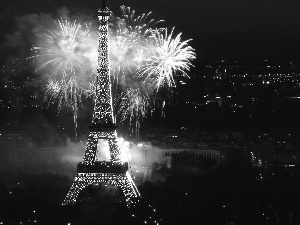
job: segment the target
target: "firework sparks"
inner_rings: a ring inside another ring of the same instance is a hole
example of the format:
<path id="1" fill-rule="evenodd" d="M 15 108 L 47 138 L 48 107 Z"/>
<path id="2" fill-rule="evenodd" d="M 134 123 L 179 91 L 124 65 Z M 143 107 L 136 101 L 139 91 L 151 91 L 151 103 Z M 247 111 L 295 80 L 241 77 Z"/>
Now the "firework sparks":
<path id="1" fill-rule="evenodd" d="M 129 122 L 132 129 L 134 124 L 137 133 L 138 135 L 138 133 L 142 119 L 147 116 L 147 112 L 151 110 L 150 98 L 149 98 L 147 93 L 142 93 L 140 89 L 139 88 L 135 89 L 129 88 L 126 93 L 122 93 L 120 97 L 119 96 L 120 101 L 118 113 L 121 114 L 121 121 L 122 121 L 126 120 L 129 116 Z"/>
<path id="2" fill-rule="evenodd" d="M 57 104 L 59 111 L 63 108 L 71 108 L 73 113 L 73 120 L 75 128 L 75 133 L 77 137 L 77 123 L 78 107 L 81 103 L 81 102 L 83 90 L 84 89 L 79 86 L 75 76 L 71 76 L 68 74 L 64 72 L 62 77 L 59 81 L 52 78 L 49 79 L 46 88 L 46 96 L 49 97 L 49 104 L 52 103 L 57 103 Z"/>
<path id="3" fill-rule="evenodd" d="M 183 76 L 188 77 L 187 73 L 192 65 L 191 61 L 195 58 L 195 53 L 193 48 L 187 44 L 190 40 L 185 41 L 181 42 L 181 33 L 177 35 L 174 39 L 172 38 L 174 27 L 169 35 L 166 28 L 162 34 L 158 31 L 154 33 L 156 42 L 156 46 L 150 47 L 150 58 L 146 62 L 144 66 L 136 73 L 141 77 L 145 77 L 145 80 L 152 79 L 157 89 L 165 85 L 169 87 L 175 87 L 174 74 L 179 73 Z"/>

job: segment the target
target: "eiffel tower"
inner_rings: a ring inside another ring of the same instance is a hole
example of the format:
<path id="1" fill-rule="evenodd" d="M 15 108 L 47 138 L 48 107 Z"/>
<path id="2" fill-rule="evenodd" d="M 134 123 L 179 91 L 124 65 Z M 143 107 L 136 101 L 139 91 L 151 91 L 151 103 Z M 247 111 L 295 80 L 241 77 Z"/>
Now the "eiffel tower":
<path id="1" fill-rule="evenodd" d="M 103 0 L 101 8 L 98 11 L 98 18 L 100 23 L 99 30 L 98 60 L 98 64 L 96 80 L 96 91 L 94 99 L 94 109 L 92 119 L 92 123 L 89 127 L 90 131 L 87 145 L 84 156 L 83 161 L 78 164 L 77 169 L 77 174 L 73 183 L 62 204 L 66 205 L 75 203 L 81 190 L 92 184 L 107 183 L 121 188 L 126 200 L 126 205 L 129 207 L 133 205 L 135 199 L 141 196 L 137 189 L 128 170 L 128 163 L 123 163 L 121 160 L 121 153 L 117 141 L 116 125 L 114 119 L 112 107 L 111 85 L 110 80 L 108 52 L 108 19 L 110 15 L 110 12 L 106 6 L 105 0 Z M 100 161 L 99 153 L 103 150 L 105 143 L 108 148 L 107 151 L 108 153 L 105 160 Z"/>

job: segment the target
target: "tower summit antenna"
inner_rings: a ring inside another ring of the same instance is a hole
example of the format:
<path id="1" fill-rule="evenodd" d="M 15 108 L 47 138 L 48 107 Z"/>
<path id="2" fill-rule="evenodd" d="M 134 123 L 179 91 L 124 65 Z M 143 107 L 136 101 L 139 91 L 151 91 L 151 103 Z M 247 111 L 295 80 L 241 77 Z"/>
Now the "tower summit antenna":
<path id="1" fill-rule="evenodd" d="M 98 61 L 97 74 L 95 84 L 96 90 L 94 100 L 94 109 L 92 119 L 92 123 L 89 127 L 90 131 L 88 141 L 82 162 L 79 163 L 77 167 L 77 174 L 69 191 L 63 202 L 63 205 L 73 204 L 76 202 L 79 192 L 86 188 L 88 186 L 93 184 L 106 183 L 119 187 L 120 187 L 125 197 L 127 206 L 133 205 L 133 199 L 141 196 L 137 189 L 128 170 L 128 162 L 121 162 L 121 151 L 118 145 L 117 138 L 116 126 L 113 115 L 110 76 L 109 70 L 108 45 L 108 19 L 110 15 L 110 10 L 106 7 L 105 0 L 103 0 L 101 8 L 98 10 L 99 28 Z M 108 154 L 103 154 L 107 148 Z"/>
<path id="2" fill-rule="evenodd" d="M 106 2 L 107 1 L 103 0 L 102 3 L 101 8 L 102 10 L 107 9 Z"/>

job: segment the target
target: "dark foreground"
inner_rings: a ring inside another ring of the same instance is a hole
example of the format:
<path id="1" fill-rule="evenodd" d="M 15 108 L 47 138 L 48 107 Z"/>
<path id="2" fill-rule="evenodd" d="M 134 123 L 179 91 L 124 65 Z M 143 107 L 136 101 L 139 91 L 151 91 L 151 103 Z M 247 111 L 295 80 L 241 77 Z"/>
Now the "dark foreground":
<path id="1" fill-rule="evenodd" d="M 90 187 L 80 194 L 78 203 L 74 206 L 60 206 L 71 184 L 71 180 L 66 177 L 48 174 L 33 175 L 21 173 L 15 178 L 5 181 L 0 187 L 0 224 L 40 224 L 44 225 L 77 224 L 133 224 L 195 225 L 199 224 L 250 225 L 293 225 L 300 224 L 300 189 L 299 176 L 292 176 L 286 170 L 278 171 L 255 168 L 244 158 L 233 158 L 218 166 L 212 161 L 201 159 L 195 160 L 183 154 L 173 158 L 172 165 L 170 169 L 163 166 L 153 165 L 153 177 L 160 178 L 159 181 L 147 182 L 138 188 L 144 198 L 136 209 L 127 209 L 118 190 L 114 196 L 103 195 L 99 187 Z M 258 179 L 259 174 L 263 174 L 263 179 Z"/>

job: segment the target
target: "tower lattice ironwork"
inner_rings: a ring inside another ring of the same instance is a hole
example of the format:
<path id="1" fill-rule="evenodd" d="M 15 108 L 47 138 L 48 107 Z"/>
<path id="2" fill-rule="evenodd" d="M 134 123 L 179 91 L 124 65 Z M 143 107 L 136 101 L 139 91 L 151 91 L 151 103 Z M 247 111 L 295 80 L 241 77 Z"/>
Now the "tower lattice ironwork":
<path id="1" fill-rule="evenodd" d="M 127 206 L 131 205 L 133 199 L 140 196 L 140 195 L 136 187 L 128 170 L 128 163 L 123 163 L 121 160 L 121 153 L 117 141 L 117 136 L 116 127 L 113 114 L 110 77 L 109 69 L 108 48 L 108 19 L 110 15 L 110 12 L 106 6 L 105 0 L 103 0 L 101 8 L 98 11 L 98 18 L 100 23 L 99 30 L 98 63 L 97 74 L 95 83 L 96 87 L 96 91 L 94 99 L 94 108 L 88 141 L 84 155 L 83 162 L 80 162 L 77 167 L 77 174 L 73 183 L 63 202 L 63 205 L 72 204 L 76 202 L 79 192 L 89 185 L 102 182 L 111 184 L 120 187 L 125 197 Z M 98 153 L 99 148 L 98 144 L 99 140 L 106 141 L 108 142 L 110 159 L 105 161 L 99 161 L 96 156 Z"/>

